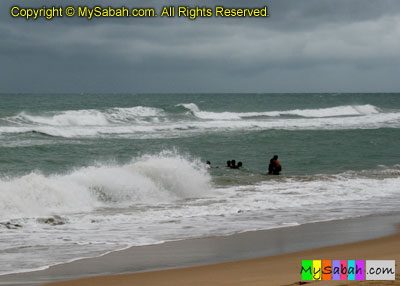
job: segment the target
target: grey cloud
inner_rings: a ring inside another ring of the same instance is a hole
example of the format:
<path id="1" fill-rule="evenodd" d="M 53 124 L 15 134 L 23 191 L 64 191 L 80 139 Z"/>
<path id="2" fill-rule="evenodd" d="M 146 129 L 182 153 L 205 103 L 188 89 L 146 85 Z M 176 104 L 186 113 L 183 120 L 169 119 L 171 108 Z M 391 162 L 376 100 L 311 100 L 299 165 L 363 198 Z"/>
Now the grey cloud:
<path id="1" fill-rule="evenodd" d="M 272 92 L 345 91 L 399 91 L 400 84 L 393 74 L 399 72 L 400 64 L 400 2 L 388 0 L 383 1 L 361 0 L 275 0 L 269 2 L 271 18 L 265 19 L 201 19 L 194 21 L 186 19 L 102 19 L 95 21 L 76 19 L 57 19 L 53 21 L 28 22 L 22 19 L 11 19 L 7 11 L 13 2 L 1 1 L 0 55 L 1 65 L 0 92 Z M 77 1 L 73 4 L 158 7 L 175 4 L 170 1 Z M 40 7 L 49 1 L 18 1 L 20 6 Z M 249 6 L 248 1 L 220 1 L 222 6 Z M 252 1 L 251 7 L 265 5 L 264 1 Z M 205 1 L 200 4 L 214 6 L 216 1 Z M 71 1 L 58 1 L 64 5 Z M 192 5 L 197 5 L 192 1 L 186 1 Z"/>

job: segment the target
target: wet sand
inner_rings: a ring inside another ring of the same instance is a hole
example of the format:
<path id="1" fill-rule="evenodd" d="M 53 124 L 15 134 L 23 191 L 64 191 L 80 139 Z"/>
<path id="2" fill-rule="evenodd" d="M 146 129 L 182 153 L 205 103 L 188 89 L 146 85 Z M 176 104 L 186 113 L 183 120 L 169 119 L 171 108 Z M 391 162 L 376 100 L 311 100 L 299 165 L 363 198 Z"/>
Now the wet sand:
<path id="1" fill-rule="evenodd" d="M 328 247 L 282 255 L 256 259 L 234 262 L 222 263 L 214 265 L 133 274 L 96 277 L 63 282 L 47 284 L 57 286 L 73 286 L 78 285 L 83 286 L 96 285 L 100 286 L 111 285 L 163 285 L 167 286 L 180 285 L 288 285 L 296 285 L 309 284 L 300 281 L 300 267 L 302 259 L 382 259 L 395 260 L 399 261 L 400 257 L 400 234 L 396 234 L 388 237 L 368 241 L 337 246 Z M 360 282 L 348 281 L 327 281 L 311 282 L 312 285 L 400 285 L 400 275 L 396 274 L 396 281 L 364 281 Z"/>

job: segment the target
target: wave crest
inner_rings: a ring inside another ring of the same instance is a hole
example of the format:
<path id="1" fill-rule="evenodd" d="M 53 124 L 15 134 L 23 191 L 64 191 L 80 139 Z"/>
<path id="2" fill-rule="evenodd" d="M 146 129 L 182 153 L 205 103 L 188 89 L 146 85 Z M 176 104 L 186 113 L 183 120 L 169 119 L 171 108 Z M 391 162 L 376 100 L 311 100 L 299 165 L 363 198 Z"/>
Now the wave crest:
<path id="1" fill-rule="evenodd" d="M 27 175 L 10 179 L 0 179 L 0 220 L 26 217 L 35 217 L 57 215 L 68 213 L 89 212 L 98 207 L 106 206 L 121 207 L 143 203 L 150 204 L 157 204 L 190 197 L 202 197 L 210 191 L 210 178 L 203 164 L 198 160 L 189 160 L 175 152 L 166 151 L 156 155 L 147 155 L 133 160 L 129 164 L 121 165 L 103 165 L 81 168 L 64 175 L 52 175 L 46 176 L 37 172 L 33 172 Z"/>
<path id="2" fill-rule="evenodd" d="M 144 119 L 163 115 L 163 110 L 157 108 L 138 106 L 134 107 L 128 108 L 113 108 L 103 111 L 93 109 L 83 110 L 72 110 L 56 112 L 49 112 L 42 115 L 32 115 L 25 112 L 22 112 L 13 117 L 6 118 L 6 121 L 13 123 L 55 126 L 104 126 L 126 122 L 133 121 L 139 121 Z"/>
<path id="3" fill-rule="evenodd" d="M 276 117 L 284 115 L 288 115 L 313 118 L 333 117 L 344 116 L 354 116 L 374 114 L 380 113 L 380 109 L 377 107 L 369 104 L 365 105 L 350 105 L 316 109 L 299 109 L 284 111 L 249 112 L 215 112 L 201 111 L 197 105 L 193 103 L 183 104 L 184 103 L 176 105 L 186 108 L 196 117 L 201 119 L 216 120 L 239 120 L 254 117 Z"/>
<path id="4" fill-rule="evenodd" d="M 181 103 L 170 112 L 158 108 L 138 106 L 130 108 L 113 108 L 105 111 L 93 110 L 86 110 L 55 112 L 49 112 L 39 116 L 30 115 L 22 112 L 16 116 L 0 119 L 0 134 L 33 133 L 67 138 L 116 136 L 142 139 L 153 138 L 166 138 L 186 136 L 212 131 L 253 130 L 268 130 L 272 129 L 293 130 L 333 130 L 358 129 L 400 128 L 400 110 L 382 110 L 372 105 L 351 105 L 317 109 L 301 109 L 282 111 L 248 112 L 219 112 L 203 111 L 194 103 Z"/>

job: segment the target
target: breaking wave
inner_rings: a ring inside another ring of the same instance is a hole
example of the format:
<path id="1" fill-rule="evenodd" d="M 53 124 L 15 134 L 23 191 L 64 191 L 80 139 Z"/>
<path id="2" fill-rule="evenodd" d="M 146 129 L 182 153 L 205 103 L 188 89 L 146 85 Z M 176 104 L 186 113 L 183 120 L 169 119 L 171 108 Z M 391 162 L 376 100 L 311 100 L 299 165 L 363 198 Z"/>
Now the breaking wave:
<path id="1" fill-rule="evenodd" d="M 0 134 L 36 133 L 37 134 L 69 138 L 86 137 L 119 136 L 126 136 L 134 138 L 165 138 L 187 136 L 194 133 L 222 131 L 247 130 L 267 130 L 271 129 L 294 130 L 332 130 L 357 129 L 400 128 L 400 112 L 396 110 L 386 111 L 372 105 L 351 105 L 317 109 L 301 109 L 282 111 L 248 112 L 217 112 L 203 111 L 194 103 L 182 103 L 177 105 L 179 113 L 175 111 L 171 113 L 159 108 L 138 106 L 129 108 L 112 108 L 104 111 L 96 110 L 73 110 L 58 112 L 48 112 L 42 115 L 32 115 L 24 112 L 12 117 L 0 118 Z"/>
<path id="2" fill-rule="evenodd" d="M 72 110 L 57 112 L 49 112 L 42 115 L 31 115 L 25 112 L 22 112 L 13 117 L 5 118 L 6 121 L 14 123 L 21 123 L 52 126 L 104 126 L 132 121 L 139 121 L 148 118 L 162 116 L 163 114 L 163 110 L 156 108 L 137 106 L 136 107 L 126 108 L 114 108 L 102 111 L 92 109 L 84 110 Z"/>
<path id="3" fill-rule="evenodd" d="M 133 160 L 129 164 L 121 165 L 101 165 L 82 168 L 73 171 L 67 174 L 47 175 L 35 172 L 20 177 L 0 179 L 0 220 L 18 218 L 47 216 L 71 213 L 90 212 L 96 208 L 105 206 L 122 207 L 145 203 L 150 205 L 173 201 L 178 199 L 204 196 L 210 189 L 210 178 L 204 165 L 196 159 L 190 161 L 184 157 L 173 152 L 166 151 L 156 155 L 147 155 Z"/>
<path id="4" fill-rule="evenodd" d="M 238 120 L 251 117 L 277 117 L 283 115 L 290 115 L 303 117 L 316 118 L 330 117 L 345 116 L 354 116 L 374 114 L 378 114 L 381 110 L 377 107 L 369 104 L 365 105 L 343 106 L 315 109 L 299 109 L 284 111 L 251 112 L 213 112 L 201 111 L 197 105 L 193 103 L 189 103 L 187 104 L 178 104 L 178 106 L 181 106 L 187 109 L 195 116 L 201 119 L 222 120 Z"/>

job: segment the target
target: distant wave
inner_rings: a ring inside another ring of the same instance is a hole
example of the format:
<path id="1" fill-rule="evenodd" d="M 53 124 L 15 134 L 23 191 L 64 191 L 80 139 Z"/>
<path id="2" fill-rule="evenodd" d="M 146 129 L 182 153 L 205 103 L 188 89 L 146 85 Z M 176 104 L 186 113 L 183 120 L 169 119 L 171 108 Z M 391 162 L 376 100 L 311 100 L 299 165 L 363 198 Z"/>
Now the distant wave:
<path id="1" fill-rule="evenodd" d="M 138 106 L 134 107 L 128 108 L 114 108 L 103 111 L 91 109 L 85 110 L 72 110 L 56 112 L 47 112 L 42 115 L 32 115 L 25 112 L 22 112 L 15 116 L 2 119 L 11 123 L 45 125 L 50 126 L 105 126 L 113 124 L 117 124 L 137 120 L 143 120 L 144 118 L 162 116 L 163 114 L 163 110 L 157 108 Z"/>
<path id="2" fill-rule="evenodd" d="M 181 103 L 176 106 L 186 111 L 174 112 L 170 113 L 160 108 L 138 106 L 129 108 L 115 108 L 104 110 L 73 110 L 57 112 L 46 112 L 41 115 L 33 115 L 21 112 L 15 116 L 0 119 L 0 135 L 8 134 L 29 133 L 69 138 L 115 136 L 126 136 L 132 138 L 166 138 L 188 136 L 195 133 L 222 131 L 226 132 L 238 130 L 267 130 L 271 129 L 292 130 L 333 130 L 358 129 L 400 128 L 400 111 L 393 110 L 389 111 L 384 111 L 373 105 L 353 105 L 316 109 L 301 109 L 282 111 L 250 112 L 219 112 L 201 111 L 195 103 Z"/>
<path id="3" fill-rule="evenodd" d="M 352 105 L 332 107 L 328 108 L 312 109 L 299 109 L 284 111 L 251 112 L 215 112 L 201 111 L 197 105 L 193 103 L 186 104 L 182 103 L 177 106 L 181 106 L 189 110 L 195 116 L 202 119 L 221 120 L 238 120 L 251 117 L 275 117 L 283 115 L 291 115 L 304 117 L 317 118 L 329 117 L 346 116 L 366 115 L 373 114 L 378 114 L 381 110 L 377 107 L 369 104 L 365 105 Z"/>
<path id="4" fill-rule="evenodd" d="M 45 175 L 35 172 L 20 177 L 0 179 L 0 220 L 7 220 L 15 218 L 34 217 L 57 215 L 79 212 L 89 212 L 100 206 L 128 206 L 143 203 L 150 204 L 157 204 L 183 198 L 204 196 L 210 188 L 210 177 L 206 171 L 205 166 L 195 159 L 191 161 L 174 152 L 165 151 L 157 155 L 148 155 L 135 159 L 131 163 L 123 165 L 103 165 L 81 168 L 64 175 Z"/>

